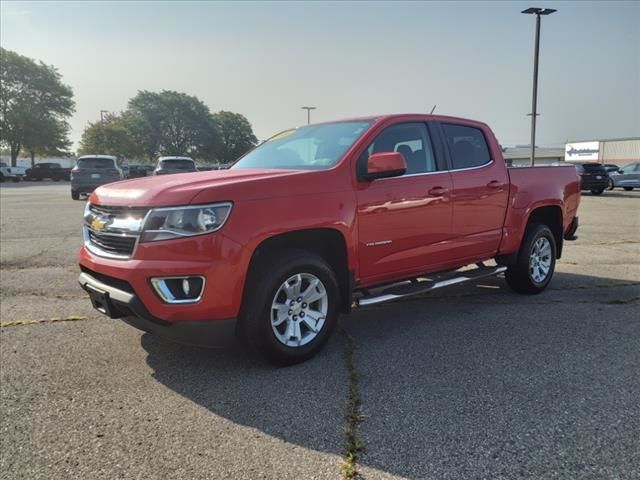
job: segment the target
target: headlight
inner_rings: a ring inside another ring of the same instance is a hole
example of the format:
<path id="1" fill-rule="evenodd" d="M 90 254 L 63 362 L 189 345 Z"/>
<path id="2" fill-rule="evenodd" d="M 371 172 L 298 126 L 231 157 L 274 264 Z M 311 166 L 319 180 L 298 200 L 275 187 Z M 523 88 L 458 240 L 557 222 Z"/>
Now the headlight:
<path id="1" fill-rule="evenodd" d="M 219 203 L 217 204 L 153 209 L 147 214 L 140 241 L 147 242 L 187 237 L 214 232 L 220 229 L 224 224 L 229 216 L 232 207 L 232 203 Z"/>

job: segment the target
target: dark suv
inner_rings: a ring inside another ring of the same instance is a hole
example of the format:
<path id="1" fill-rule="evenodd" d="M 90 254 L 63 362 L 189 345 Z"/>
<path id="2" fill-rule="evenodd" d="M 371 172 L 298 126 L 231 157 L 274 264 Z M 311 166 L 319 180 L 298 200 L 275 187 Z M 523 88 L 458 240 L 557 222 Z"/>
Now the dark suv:
<path id="1" fill-rule="evenodd" d="M 610 179 L 604 165 L 596 163 L 576 163 L 575 166 L 581 179 L 581 190 L 588 190 L 595 195 L 600 195 L 609 187 Z"/>
<path id="2" fill-rule="evenodd" d="M 117 157 L 105 155 L 88 155 L 78 158 L 76 165 L 72 170 L 70 179 L 71 183 L 71 197 L 75 200 L 79 200 L 81 194 L 86 194 L 90 193 L 98 187 L 104 184 L 124 179 L 123 171 L 118 167 Z"/>

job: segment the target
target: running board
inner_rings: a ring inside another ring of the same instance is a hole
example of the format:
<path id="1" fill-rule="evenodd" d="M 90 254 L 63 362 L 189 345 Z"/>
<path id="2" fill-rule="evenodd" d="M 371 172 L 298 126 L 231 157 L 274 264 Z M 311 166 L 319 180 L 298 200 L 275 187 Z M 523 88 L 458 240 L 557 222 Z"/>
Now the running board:
<path id="1" fill-rule="evenodd" d="M 496 275 L 505 271 L 508 267 L 504 266 L 488 267 L 481 266 L 476 269 L 460 272 L 455 276 L 440 280 L 421 280 L 415 279 L 390 286 L 383 290 L 380 294 L 361 297 L 355 299 L 356 306 L 364 306 L 376 304 L 425 293 L 441 288 Z"/>

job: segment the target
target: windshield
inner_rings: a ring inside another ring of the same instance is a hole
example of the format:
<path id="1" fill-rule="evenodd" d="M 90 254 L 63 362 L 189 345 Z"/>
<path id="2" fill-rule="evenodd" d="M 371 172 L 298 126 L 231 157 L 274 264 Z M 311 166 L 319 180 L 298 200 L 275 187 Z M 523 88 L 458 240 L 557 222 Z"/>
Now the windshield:
<path id="1" fill-rule="evenodd" d="M 115 168 L 114 159 L 104 158 L 86 158 L 84 159 L 79 159 L 76 165 L 80 168 Z"/>
<path id="2" fill-rule="evenodd" d="M 307 126 L 285 131 L 273 137 L 243 157 L 230 168 L 300 169 L 326 169 L 336 164 L 344 154 L 367 129 L 371 125 L 372 121 L 349 121 Z"/>
<path id="3" fill-rule="evenodd" d="M 161 160 L 161 167 L 167 169 L 188 170 L 195 168 L 194 162 L 190 160 L 182 159 L 172 159 L 168 160 Z"/>

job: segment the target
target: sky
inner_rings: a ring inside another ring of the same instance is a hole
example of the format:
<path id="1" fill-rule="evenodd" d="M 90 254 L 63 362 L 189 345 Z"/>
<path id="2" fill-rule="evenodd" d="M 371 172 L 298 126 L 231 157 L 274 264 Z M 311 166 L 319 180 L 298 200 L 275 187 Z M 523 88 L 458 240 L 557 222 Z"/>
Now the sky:
<path id="1" fill-rule="evenodd" d="M 264 139 L 281 130 L 306 123 L 305 105 L 316 106 L 312 122 L 383 113 L 429 112 L 435 104 L 437 113 L 471 118 L 489 123 L 503 145 L 528 144 L 529 137 L 535 16 L 519 14 L 529 6 L 557 8 L 558 12 L 543 18 L 541 33 L 537 145 L 562 146 L 565 141 L 640 136 L 640 2 L 589 1 L 585 2 L 363 2 L 187 2 L 132 1 L 112 2 L 52 1 L 24 2 L 1 0 L 0 43 L 5 48 L 55 66 L 75 93 L 76 111 L 70 122 L 76 148 L 86 124 L 99 120 L 101 109 L 119 113 L 139 90 L 175 90 L 199 97 L 213 111 L 230 110 L 247 116 L 258 138 Z"/>

